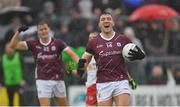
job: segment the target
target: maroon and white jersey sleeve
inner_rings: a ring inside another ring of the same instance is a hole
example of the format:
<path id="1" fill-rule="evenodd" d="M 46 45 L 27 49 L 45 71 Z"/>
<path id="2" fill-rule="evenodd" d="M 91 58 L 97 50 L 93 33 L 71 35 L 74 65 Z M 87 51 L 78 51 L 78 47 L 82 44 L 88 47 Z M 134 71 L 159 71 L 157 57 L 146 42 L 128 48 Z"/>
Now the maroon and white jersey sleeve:
<path id="1" fill-rule="evenodd" d="M 99 34 L 98 36 L 91 40 L 87 43 L 86 52 L 95 56 L 93 57 L 95 58 L 98 70 L 97 73 L 97 83 L 108 82 L 113 81 L 126 80 L 128 79 L 127 72 L 128 72 L 122 54 L 122 50 L 125 45 L 131 41 L 125 37 L 120 35 L 121 34 L 115 33 L 114 33 L 113 37 L 109 39 L 104 38 Z"/>
<path id="2" fill-rule="evenodd" d="M 94 55 L 95 53 L 93 49 L 96 48 L 94 46 L 96 45 L 94 45 L 96 41 L 95 37 L 94 39 L 89 40 L 86 47 L 86 52 L 88 52 L 90 54 Z"/>
<path id="3" fill-rule="evenodd" d="M 41 41 L 37 40 L 31 40 L 26 42 L 28 49 L 29 50 L 31 51 L 35 60 L 36 66 L 36 77 L 37 79 L 48 80 L 63 80 L 64 78 L 64 66 L 62 60 L 60 58 L 60 54 L 63 50 L 67 48 L 67 45 L 62 41 L 58 39 L 53 39 L 47 44 L 43 44 Z"/>

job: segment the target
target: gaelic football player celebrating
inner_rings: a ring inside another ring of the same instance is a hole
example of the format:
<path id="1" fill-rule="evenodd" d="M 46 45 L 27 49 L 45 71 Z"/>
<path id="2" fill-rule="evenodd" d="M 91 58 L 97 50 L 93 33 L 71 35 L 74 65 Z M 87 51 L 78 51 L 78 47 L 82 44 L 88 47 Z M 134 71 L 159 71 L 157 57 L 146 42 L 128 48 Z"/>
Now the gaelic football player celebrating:
<path id="1" fill-rule="evenodd" d="M 25 26 L 20 27 L 11 40 L 10 43 L 11 48 L 16 49 L 14 48 L 21 50 L 28 50 L 32 52 L 36 65 L 35 73 L 36 79 L 36 84 L 39 101 L 41 106 L 50 106 L 50 98 L 54 95 L 59 106 L 65 106 L 67 105 L 66 92 L 64 81 L 64 68 L 62 60 L 60 58 L 60 54 L 63 50 L 64 51 L 76 62 L 78 62 L 79 58 L 78 57 L 64 42 L 59 39 L 52 38 L 49 34 L 50 29 L 47 23 L 45 22 L 40 22 L 37 26 L 37 34 L 39 38 L 39 40 L 34 40 L 22 41 L 18 41 L 20 32 L 25 31 L 29 28 Z"/>
<path id="2" fill-rule="evenodd" d="M 125 37 L 121 36 L 113 30 L 114 22 L 112 17 L 111 14 L 107 13 L 103 13 L 100 17 L 99 19 L 99 23 L 98 24 L 101 31 L 96 37 L 91 40 L 89 40 L 87 44 L 86 51 L 83 56 L 79 61 L 78 66 L 78 73 L 81 77 L 83 71 L 84 71 L 86 66 L 89 62 L 91 60 L 92 56 L 94 56 L 98 70 L 97 71 L 97 79 L 96 83 L 97 93 L 97 100 L 98 106 L 112 106 L 114 101 L 116 106 L 127 106 L 129 105 L 130 95 L 130 88 L 128 78 L 128 73 L 126 65 L 121 52 L 123 48 L 126 44 L 130 42 L 130 40 Z M 139 59 L 143 59 L 146 55 L 138 48 L 140 47 L 136 47 L 138 51 L 134 51 L 132 49 L 130 52 L 131 56 L 130 59 L 131 61 Z"/>

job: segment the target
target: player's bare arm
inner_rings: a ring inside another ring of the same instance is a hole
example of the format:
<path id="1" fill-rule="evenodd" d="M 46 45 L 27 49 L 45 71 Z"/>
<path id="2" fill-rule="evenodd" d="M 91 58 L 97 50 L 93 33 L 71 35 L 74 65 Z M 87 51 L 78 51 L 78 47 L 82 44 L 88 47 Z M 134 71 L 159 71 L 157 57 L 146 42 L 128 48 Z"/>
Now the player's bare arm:
<path id="1" fill-rule="evenodd" d="M 136 82 L 129 73 L 130 72 L 127 72 L 129 83 L 130 84 L 132 89 L 135 90 L 137 87 L 137 83 Z"/>
<path id="2" fill-rule="evenodd" d="M 86 60 L 85 67 L 87 67 L 87 66 L 91 60 L 92 59 L 92 55 L 86 52 L 85 52 L 82 57 L 82 59 L 85 59 Z"/>
<path id="3" fill-rule="evenodd" d="M 27 30 L 29 28 L 27 26 L 23 26 L 19 28 L 17 32 L 16 30 L 16 32 L 10 41 L 9 46 L 14 49 L 23 50 L 27 50 L 27 48 L 25 44 L 24 45 L 24 41 L 19 41 L 19 36 L 20 32 L 23 32 Z"/>
<path id="4" fill-rule="evenodd" d="M 68 54 L 77 64 L 79 60 L 79 57 L 69 48 L 65 51 L 67 55 Z"/>

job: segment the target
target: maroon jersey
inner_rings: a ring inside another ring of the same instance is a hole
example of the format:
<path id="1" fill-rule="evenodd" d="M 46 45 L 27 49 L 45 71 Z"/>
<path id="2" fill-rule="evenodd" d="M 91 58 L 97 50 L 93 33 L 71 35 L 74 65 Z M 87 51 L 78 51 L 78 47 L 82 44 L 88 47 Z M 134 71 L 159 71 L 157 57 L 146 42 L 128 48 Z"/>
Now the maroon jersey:
<path id="1" fill-rule="evenodd" d="M 126 80 L 128 79 L 127 72 L 128 72 L 122 54 L 122 50 L 125 44 L 129 43 L 130 41 L 130 40 L 123 36 L 117 33 L 114 33 L 114 36 L 110 39 L 108 40 L 103 38 L 100 34 L 96 37 L 88 42 L 86 49 L 86 53 L 87 52 L 93 55 L 94 55 L 97 65 L 98 69 L 97 74 L 97 83 L 109 82 L 122 80 Z"/>
<path id="2" fill-rule="evenodd" d="M 26 42 L 29 50 L 32 51 L 33 56 L 35 60 L 36 66 L 36 72 L 35 70 L 36 79 L 47 80 L 64 80 L 64 66 L 62 60 L 60 58 L 60 53 L 67 47 L 65 43 L 59 39 L 52 39 L 51 42 L 46 45 L 42 43 L 38 40 L 30 40 Z"/>

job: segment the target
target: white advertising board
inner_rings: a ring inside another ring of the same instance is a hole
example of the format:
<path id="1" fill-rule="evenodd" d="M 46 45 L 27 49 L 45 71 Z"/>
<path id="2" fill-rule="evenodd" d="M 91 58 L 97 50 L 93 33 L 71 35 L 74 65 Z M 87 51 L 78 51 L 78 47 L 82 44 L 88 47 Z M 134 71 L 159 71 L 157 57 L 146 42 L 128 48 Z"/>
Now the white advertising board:
<path id="1" fill-rule="evenodd" d="M 165 86 L 137 86 L 139 87 L 135 90 L 132 90 L 131 95 L 131 105 L 134 106 L 180 106 L 180 86 L 169 87 Z M 69 104 L 72 106 L 84 106 L 85 104 L 85 93 L 86 89 L 85 86 L 69 86 L 68 91 L 69 100 Z"/>

